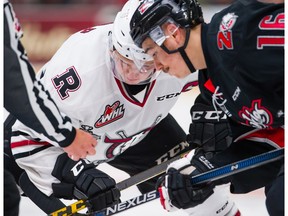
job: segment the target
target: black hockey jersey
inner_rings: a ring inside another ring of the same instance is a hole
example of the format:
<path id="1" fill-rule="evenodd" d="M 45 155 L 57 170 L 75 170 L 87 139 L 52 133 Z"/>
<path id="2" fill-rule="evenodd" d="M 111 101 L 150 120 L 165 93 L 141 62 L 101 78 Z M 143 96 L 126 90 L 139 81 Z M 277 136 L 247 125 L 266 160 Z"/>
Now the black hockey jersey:
<path id="1" fill-rule="evenodd" d="M 214 16 L 209 24 L 203 24 L 202 33 L 202 44 L 208 69 L 199 73 L 199 80 L 201 91 L 207 99 L 212 100 L 215 109 L 221 109 L 225 111 L 228 116 L 239 123 L 257 128 L 275 128 L 284 125 L 284 15 L 284 4 L 266 4 L 258 2 L 254 0 L 241 0 L 234 3 Z"/>

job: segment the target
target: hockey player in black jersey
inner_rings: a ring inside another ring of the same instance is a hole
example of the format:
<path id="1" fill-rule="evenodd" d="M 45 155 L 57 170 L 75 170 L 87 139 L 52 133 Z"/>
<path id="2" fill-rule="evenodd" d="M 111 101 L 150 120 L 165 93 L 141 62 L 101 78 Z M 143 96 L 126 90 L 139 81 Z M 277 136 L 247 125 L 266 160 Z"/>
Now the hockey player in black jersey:
<path id="1" fill-rule="evenodd" d="M 181 78 L 199 69 L 199 83 L 201 94 L 197 99 L 195 105 L 191 108 L 192 122 L 188 141 L 199 144 L 199 148 L 195 154 L 171 164 L 167 170 L 166 178 L 159 181 L 159 191 L 162 197 L 161 202 L 164 208 L 171 210 L 176 207 L 185 209 L 190 215 L 194 215 L 195 209 L 202 211 L 206 206 L 217 203 L 212 194 L 216 193 L 214 185 L 220 185 L 226 183 L 231 183 L 230 188 L 231 193 L 246 193 L 258 188 L 265 187 L 266 197 L 266 204 L 269 214 L 275 216 L 284 215 L 284 176 L 283 161 L 274 162 L 267 165 L 237 174 L 232 177 L 196 188 L 189 183 L 177 184 L 188 175 L 206 171 L 214 167 L 220 166 L 277 148 L 284 148 L 284 5 L 284 1 L 272 1 L 242 0 L 236 1 L 225 9 L 214 15 L 210 23 L 206 24 L 203 19 L 202 10 L 197 0 L 158 0 L 152 1 L 146 0 L 141 3 L 131 20 L 131 35 L 135 43 L 153 57 L 157 69 Z M 212 109 L 219 114 L 216 122 L 199 117 L 199 111 L 208 111 Z M 221 133 L 221 127 L 225 127 L 225 122 L 221 116 L 222 111 L 228 117 L 226 134 Z M 187 171 L 184 167 L 191 165 L 196 171 Z M 209 168 L 203 164 L 203 157 L 209 161 Z M 214 212 L 216 216 L 224 208 L 220 208 Z"/>

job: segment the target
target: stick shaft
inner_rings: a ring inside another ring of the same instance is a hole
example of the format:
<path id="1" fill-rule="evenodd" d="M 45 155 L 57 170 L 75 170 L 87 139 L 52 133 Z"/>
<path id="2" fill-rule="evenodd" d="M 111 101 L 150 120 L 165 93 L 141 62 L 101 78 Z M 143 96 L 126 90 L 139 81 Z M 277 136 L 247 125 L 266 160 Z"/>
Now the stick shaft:
<path id="1" fill-rule="evenodd" d="M 199 184 L 204 183 L 210 181 L 214 181 L 237 173 L 263 165 L 280 159 L 284 157 L 284 149 L 278 149 L 270 151 L 269 152 L 258 155 L 233 163 L 227 165 L 222 167 L 220 167 L 210 171 L 194 176 L 193 177 L 191 181 L 192 184 Z"/>
<path id="2" fill-rule="evenodd" d="M 179 159 L 191 151 L 193 149 L 190 149 L 190 150 L 177 156 L 173 157 L 173 158 L 162 163 L 142 172 L 122 181 L 116 184 L 116 187 L 121 191 L 135 185 L 137 185 L 150 179 L 165 172 L 168 165 L 169 164 L 178 159 Z M 73 214 L 85 208 L 89 205 L 85 200 L 80 200 L 60 209 L 54 212 L 49 214 L 48 216 L 68 216 Z"/>
<path id="3" fill-rule="evenodd" d="M 183 157 L 191 151 L 192 150 L 190 150 L 186 152 L 174 157 L 173 158 L 151 168 L 135 175 L 131 177 L 116 184 L 116 187 L 121 191 L 135 185 L 137 185 L 150 179 L 151 179 L 156 176 L 162 174 L 166 171 L 167 166 L 174 161 L 175 161 Z"/>
<path id="4" fill-rule="evenodd" d="M 192 177 L 191 180 L 192 184 L 200 184 L 209 181 L 211 181 L 229 176 L 250 169 L 281 159 L 284 157 L 284 149 L 279 149 L 268 152 L 230 164 Z M 150 192 L 128 200 L 118 204 L 112 207 L 109 207 L 103 210 L 86 214 L 84 215 L 93 216 L 107 216 L 112 215 L 140 205 L 159 198 L 159 194 L 156 190 Z"/>

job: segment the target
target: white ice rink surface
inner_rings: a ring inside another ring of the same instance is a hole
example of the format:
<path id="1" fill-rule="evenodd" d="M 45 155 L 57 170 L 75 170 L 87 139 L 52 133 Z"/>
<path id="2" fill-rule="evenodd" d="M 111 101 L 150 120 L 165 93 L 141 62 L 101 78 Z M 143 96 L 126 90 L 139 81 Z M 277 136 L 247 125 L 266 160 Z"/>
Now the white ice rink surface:
<path id="1" fill-rule="evenodd" d="M 268 216 L 265 206 L 265 200 L 264 193 L 263 189 L 259 189 L 248 194 L 242 195 L 231 195 L 242 213 L 241 216 Z M 192 91 L 182 94 L 179 100 L 172 110 L 171 112 L 176 119 L 186 132 L 188 132 L 190 121 L 190 117 L 189 110 L 194 101 L 195 95 L 199 94 L 198 93 L 198 89 L 193 89 Z M 184 216 L 183 212 L 178 212 L 168 213 L 162 209 L 159 199 L 155 200 L 130 209 L 115 215 L 120 216 L 180 216 Z M 28 199 L 24 197 L 22 197 L 20 205 L 20 212 L 19 216 L 39 216 L 46 215 L 41 210 Z M 129 177 L 127 174 L 121 171 L 117 170 L 109 165 L 103 164 L 100 169 L 104 170 L 113 177 L 118 182 L 125 179 Z M 121 200 L 124 201 L 131 198 L 139 196 L 140 194 L 137 188 L 134 186 L 121 192 Z M 71 203 L 76 201 L 70 201 Z"/>

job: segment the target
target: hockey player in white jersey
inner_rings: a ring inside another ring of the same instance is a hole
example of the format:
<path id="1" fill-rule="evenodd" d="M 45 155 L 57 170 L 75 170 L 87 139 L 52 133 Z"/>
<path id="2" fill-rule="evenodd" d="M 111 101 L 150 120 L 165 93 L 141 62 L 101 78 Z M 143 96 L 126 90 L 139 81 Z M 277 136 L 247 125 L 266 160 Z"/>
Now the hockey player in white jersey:
<path id="1" fill-rule="evenodd" d="M 93 210 L 101 209 L 119 202 L 120 193 L 115 186 L 115 181 L 105 173 L 97 169 L 91 161 L 108 161 L 113 166 L 121 169 L 132 175 L 147 169 L 185 151 L 186 146 L 181 144 L 186 138 L 186 134 L 169 113 L 181 93 L 197 84 L 197 74 L 193 74 L 183 81 L 155 70 L 151 58 L 133 44 L 129 34 L 129 24 L 131 8 L 136 8 L 138 1 L 131 0 L 127 2 L 122 11 L 117 14 L 114 24 L 93 27 L 85 29 L 74 34 L 64 43 L 48 63 L 39 71 L 37 75 L 61 111 L 71 117 L 74 126 L 90 133 L 97 138 L 96 155 L 85 160 L 73 161 L 56 142 L 49 142 L 44 136 L 27 127 L 18 121 L 14 124 L 11 142 L 12 153 L 17 163 L 27 174 L 32 184 L 46 196 L 69 199 L 89 199 Z M 57 205 L 38 204 L 42 200 L 37 198 L 33 200 L 46 214 L 59 209 Z M 140 191 L 144 193 L 155 189 L 156 178 L 139 186 Z"/>

